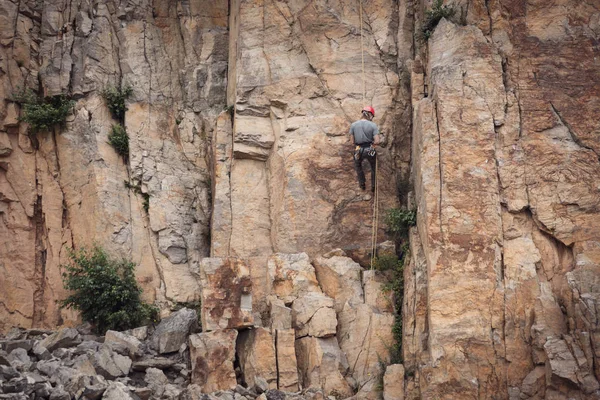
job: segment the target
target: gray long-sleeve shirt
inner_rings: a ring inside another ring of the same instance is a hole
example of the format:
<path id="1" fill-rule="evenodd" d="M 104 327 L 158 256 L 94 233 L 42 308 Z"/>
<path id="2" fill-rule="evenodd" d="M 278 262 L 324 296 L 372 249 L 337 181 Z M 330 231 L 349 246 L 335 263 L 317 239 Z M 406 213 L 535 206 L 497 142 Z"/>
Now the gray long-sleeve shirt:
<path id="1" fill-rule="evenodd" d="M 376 124 L 372 122 L 365 119 L 361 119 L 353 123 L 352 124 L 349 131 L 349 134 L 354 136 L 354 143 L 358 145 L 369 144 L 375 142 L 375 137 L 379 134 L 379 130 Z"/>

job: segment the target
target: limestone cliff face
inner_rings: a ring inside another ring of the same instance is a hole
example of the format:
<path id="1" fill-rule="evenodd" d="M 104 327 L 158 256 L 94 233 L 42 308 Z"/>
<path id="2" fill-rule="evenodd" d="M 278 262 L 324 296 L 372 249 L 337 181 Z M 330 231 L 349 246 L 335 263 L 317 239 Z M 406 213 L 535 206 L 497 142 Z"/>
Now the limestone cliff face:
<path id="1" fill-rule="evenodd" d="M 484 1 L 478 2 L 453 2 L 459 11 L 454 22 L 442 21 L 426 45 L 418 49 L 412 71 L 413 139 L 412 167 L 419 224 L 411 239 L 412 259 L 406 274 L 407 287 L 404 314 L 404 348 L 409 398 L 502 398 L 521 399 L 598 398 L 599 352 L 598 310 L 600 269 L 599 149 L 598 94 L 600 90 L 598 49 L 600 8 L 596 2 L 536 2 Z M 419 16 L 422 4 L 413 9 Z"/>
<path id="2" fill-rule="evenodd" d="M 75 322 L 76 316 L 58 308 L 57 301 L 64 297 L 58 265 L 67 261 L 67 249 L 97 244 L 138 264 L 137 275 L 148 301 L 155 301 L 166 310 L 172 303 L 198 300 L 207 265 L 230 265 L 207 257 L 245 259 L 251 287 L 254 325 L 269 327 L 287 344 L 280 348 L 297 355 L 302 383 L 356 393 L 356 386 L 364 384 L 376 357 L 361 359 L 360 341 L 378 329 L 387 336 L 390 323 L 378 322 L 364 297 L 369 276 L 357 277 L 356 290 L 343 293 L 358 303 L 341 301 L 338 289 L 346 279 L 333 285 L 315 263 L 317 281 L 294 312 L 309 309 L 315 296 L 341 321 L 337 333 L 331 327 L 312 327 L 317 333 L 297 338 L 294 351 L 294 327 L 272 322 L 275 309 L 284 309 L 298 299 L 281 296 L 272 280 L 287 267 L 293 280 L 300 259 L 310 260 L 338 247 L 363 264 L 370 245 L 372 203 L 357 189 L 346 131 L 366 102 L 377 109 L 376 120 L 389 141 L 386 147 L 380 150 L 380 210 L 404 204 L 409 181 L 414 189 L 409 204 L 418 208 L 418 226 L 411 233 L 410 262 L 406 264 L 403 344 L 407 398 L 593 398 L 598 395 L 600 340 L 597 311 L 600 300 L 600 6 L 594 1 L 447 1 L 457 11 L 450 21 L 442 20 L 429 40 L 419 38 L 428 1 L 363 0 L 366 98 L 363 102 L 359 1 L 0 1 L 0 332 L 13 326 L 51 327 Z M 26 86 L 46 95 L 67 93 L 77 101 L 65 128 L 30 134 L 19 120 L 19 105 L 9 101 L 11 94 Z M 133 88 L 124 122 L 130 139 L 130 157 L 124 162 L 106 142 L 113 120 L 99 92 L 109 86 L 128 85 Z M 362 369 L 328 383 L 326 374 L 315 373 L 308 354 L 335 354 L 334 370 L 352 358 Z M 253 360 L 252 343 L 258 342 L 262 334 L 245 338 L 239 352 Z M 139 191 L 150 197 L 147 211 Z M 310 270 L 310 261 L 302 261 L 302 271 Z"/>

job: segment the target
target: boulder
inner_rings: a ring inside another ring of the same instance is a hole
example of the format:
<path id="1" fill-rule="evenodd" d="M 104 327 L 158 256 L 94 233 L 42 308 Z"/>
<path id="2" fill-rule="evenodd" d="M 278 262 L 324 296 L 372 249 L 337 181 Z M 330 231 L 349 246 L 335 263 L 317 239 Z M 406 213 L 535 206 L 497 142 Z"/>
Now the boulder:
<path id="1" fill-rule="evenodd" d="M 120 332 L 110 330 L 106 332 L 104 344 L 108 345 L 115 352 L 128 354 L 132 358 L 136 358 L 140 357 L 143 353 L 141 347 L 142 343 L 134 336 L 130 335 Z"/>
<path id="2" fill-rule="evenodd" d="M 15 348 L 7 357 L 11 364 L 13 366 L 18 369 L 23 370 L 27 370 L 32 364 L 30 357 L 28 355 L 26 350 L 22 348 Z"/>
<path id="3" fill-rule="evenodd" d="M 144 371 L 149 368 L 156 368 L 161 370 L 170 368 L 177 364 L 177 361 L 172 359 L 161 357 L 155 357 L 147 359 L 133 362 L 132 369 L 136 371 Z"/>
<path id="4" fill-rule="evenodd" d="M 116 353 L 111 350 L 109 346 L 103 345 L 97 353 L 93 357 L 93 365 L 98 373 L 107 379 L 115 379 L 122 376 L 128 376 L 132 363 L 130 358 Z"/>
<path id="5" fill-rule="evenodd" d="M 186 308 L 182 308 L 161 321 L 152 335 L 150 340 L 151 346 L 161 354 L 174 352 L 179 350 L 182 344 L 186 343 L 188 337 L 192 330 L 196 327 L 198 322 L 196 311 Z M 135 347 L 131 338 L 130 339 L 130 346 Z"/>
<path id="6" fill-rule="evenodd" d="M 361 275 L 362 269 L 360 265 L 348 257 L 338 256 L 332 256 L 328 258 L 318 257 L 314 263 L 317 279 L 324 293 L 328 296 L 334 299 L 336 312 L 340 312 L 347 300 L 363 301 L 363 291 L 361 281 Z"/>
<path id="7" fill-rule="evenodd" d="M 282 300 L 284 304 L 289 305 L 300 296 L 309 292 L 321 292 L 314 268 L 311 264 L 307 253 L 290 254 L 278 253 L 269 257 L 267 266 L 270 280 L 272 283 L 272 293 Z"/>
<path id="8" fill-rule="evenodd" d="M 386 367 L 385 373 L 383 377 L 383 400 L 404 400 L 404 374 L 405 372 L 403 364 L 393 364 Z"/>
<path id="9" fill-rule="evenodd" d="M 235 388 L 237 383 L 233 364 L 235 360 L 236 342 L 238 334 L 237 330 L 227 329 L 191 335 L 189 338 L 190 356 L 192 369 L 191 383 L 201 385 L 203 393 L 210 393 L 220 390 L 231 390 Z"/>
<path id="10" fill-rule="evenodd" d="M 292 305 L 293 315 L 293 324 L 298 338 L 307 335 L 318 337 L 327 337 L 336 335 L 337 321 L 336 313 L 334 309 L 334 300 L 324 294 L 317 292 L 309 292 L 294 301 Z"/>
<path id="11" fill-rule="evenodd" d="M 276 336 L 276 351 L 277 361 L 278 383 L 278 389 L 288 392 L 294 392 L 298 391 L 298 369 L 295 351 L 295 329 L 278 329 L 275 334 Z"/>
<path id="12" fill-rule="evenodd" d="M 135 400 L 135 398 L 131 393 L 127 386 L 120 382 L 110 382 L 101 400 Z"/>
<path id="13" fill-rule="evenodd" d="M 48 351 L 53 352 L 55 349 L 63 347 L 71 347 L 80 343 L 79 332 L 74 328 L 66 328 L 52 334 L 39 342 L 39 346 L 45 347 Z"/>
<path id="14" fill-rule="evenodd" d="M 2 347 L 7 353 L 11 353 L 14 349 L 19 348 L 21 348 L 27 351 L 31 350 L 33 345 L 33 341 L 31 340 L 10 340 L 3 343 Z"/>
<path id="15" fill-rule="evenodd" d="M 71 400 L 71 397 L 69 393 L 64 389 L 62 385 L 58 385 L 57 387 L 53 389 L 50 395 L 49 400 Z M 113 400 L 118 400 L 115 398 L 113 398 Z"/>
<path id="16" fill-rule="evenodd" d="M 158 397 L 162 396 L 165 391 L 165 385 L 169 382 L 168 379 L 162 370 L 154 368 L 148 368 L 145 373 L 144 380 L 148 385 L 148 387 L 151 391 L 154 396 Z"/>
<path id="17" fill-rule="evenodd" d="M 277 366 L 274 339 L 269 330 L 259 327 L 242 331 L 238 334 L 237 347 L 237 354 L 244 381 L 245 381 L 248 387 L 252 387 L 257 386 L 257 379 L 261 378 L 265 380 L 268 388 L 277 389 Z"/>
<path id="18" fill-rule="evenodd" d="M 201 261 L 200 272 L 202 307 L 202 325 L 203 331 L 222 329 L 250 327 L 254 321 L 252 313 L 252 284 L 249 267 L 241 260 L 234 258 L 206 258 Z"/>
<path id="19" fill-rule="evenodd" d="M 38 360 L 48 360 L 52 358 L 52 356 L 49 351 L 38 343 L 34 346 L 32 350 L 33 354 L 37 357 Z"/>
<path id="20" fill-rule="evenodd" d="M 337 397 L 346 398 L 352 396 L 353 392 L 352 388 L 345 378 L 349 368 L 347 360 L 344 354 L 341 350 L 335 337 L 325 338 L 319 338 L 309 336 L 296 340 L 296 352 L 301 384 L 303 388 L 311 388 L 322 389 L 326 395 L 334 395 Z"/>

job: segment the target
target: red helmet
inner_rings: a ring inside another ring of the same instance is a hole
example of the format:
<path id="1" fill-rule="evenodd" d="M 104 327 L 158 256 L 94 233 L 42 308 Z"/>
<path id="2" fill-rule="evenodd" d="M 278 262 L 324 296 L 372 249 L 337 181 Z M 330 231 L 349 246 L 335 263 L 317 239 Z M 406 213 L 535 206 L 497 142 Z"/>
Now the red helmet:
<path id="1" fill-rule="evenodd" d="M 369 106 L 365 106 L 362 111 L 370 112 L 373 116 L 374 118 L 375 114 L 375 111 L 373 107 Z"/>

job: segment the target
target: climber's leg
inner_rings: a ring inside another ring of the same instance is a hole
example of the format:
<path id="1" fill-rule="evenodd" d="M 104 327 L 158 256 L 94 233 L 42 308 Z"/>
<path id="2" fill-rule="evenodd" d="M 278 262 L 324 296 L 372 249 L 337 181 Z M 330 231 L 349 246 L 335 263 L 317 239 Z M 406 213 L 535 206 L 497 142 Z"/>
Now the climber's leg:
<path id="1" fill-rule="evenodd" d="M 361 151 L 359 151 L 355 152 L 354 159 L 354 164 L 357 175 L 359 185 L 362 190 L 365 190 L 366 186 L 366 181 L 364 172 L 362 166 L 363 159 L 362 148 Z"/>

